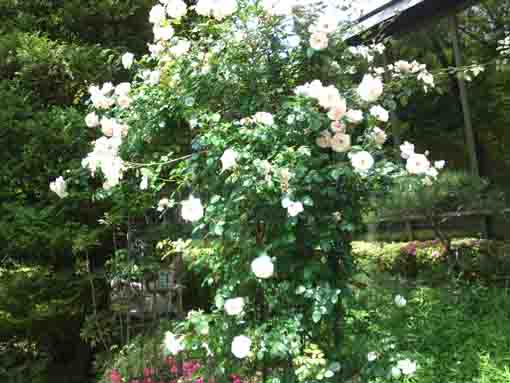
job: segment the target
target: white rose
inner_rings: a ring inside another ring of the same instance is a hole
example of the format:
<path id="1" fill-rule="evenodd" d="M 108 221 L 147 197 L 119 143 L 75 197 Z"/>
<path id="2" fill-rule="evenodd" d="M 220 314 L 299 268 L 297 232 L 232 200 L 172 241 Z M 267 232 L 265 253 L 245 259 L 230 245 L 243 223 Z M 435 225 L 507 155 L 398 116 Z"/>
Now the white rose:
<path id="1" fill-rule="evenodd" d="M 304 208 L 301 202 L 291 202 L 287 207 L 287 209 L 289 216 L 294 217 L 304 211 Z"/>
<path id="2" fill-rule="evenodd" d="M 117 103 L 120 108 L 124 109 L 129 107 L 131 103 L 131 99 L 130 97 L 126 95 L 122 95 L 117 98 Z"/>
<path id="3" fill-rule="evenodd" d="M 116 127 L 117 123 L 115 119 L 106 117 L 102 117 L 100 121 L 101 126 L 101 130 L 104 135 L 108 137 L 112 137 L 114 134 Z"/>
<path id="4" fill-rule="evenodd" d="M 349 110 L 348 112 L 347 110 L 346 117 L 347 121 L 355 124 L 360 122 L 363 121 L 363 112 L 360 110 Z"/>
<path id="5" fill-rule="evenodd" d="M 408 159 L 411 155 L 415 154 L 415 146 L 407 141 L 405 141 L 404 144 L 400 145 L 401 155 L 402 158 L 404 159 Z"/>
<path id="6" fill-rule="evenodd" d="M 303 96 L 317 99 L 322 91 L 323 87 L 323 86 L 320 80 L 315 80 L 311 82 L 297 87 L 296 86 L 295 93 L 295 94 L 299 96 Z"/>
<path id="7" fill-rule="evenodd" d="M 160 212 L 166 209 L 170 204 L 169 199 L 167 198 L 163 198 L 158 202 L 157 211 L 161 211 Z"/>
<path id="8" fill-rule="evenodd" d="M 151 10 L 149 14 L 149 22 L 153 24 L 160 24 L 165 18 L 165 9 L 161 4 L 160 6 L 159 4 L 154 6 Z"/>
<path id="9" fill-rule="evenodd" d="M 224 305 L 224 308 L 227 313 L 227 314 L 232 316 L 241 314 L 243 312 L 244 304 L 244 299 L 242 298 L 233 298 L 227 300 Z"/>
<path id="10" fill-rule="evenodd" d="M 416 362 L 412 362 L 412 361 L 408 359 L 404 359 L 397 362 L 397 367 L 401 370 L 404 375 L 411 375 L 415 373 L 417 368 Z"/>
<path id="11" fill-rule="evenodd" d="M 176 355 L 180 352 L 184 350 L 184 346 L 183 344 L 182 337 L 176 337 L 172 332 L 168 331 L 165 334 L 164 343 L 164 347 L 166 351 L 172 355 Z"/>
<path id="12" fill-rule="evenodd" d="M 119 83 L 115 88 L 115 94 L 118 96 L 123 96 L 128 95 L 131 89 L 131 84 L 128 82 L 121 82 L 123 83 Z"/>
<path id="13" fill-rule="evenodd" d="M 182 218 L 188 221 L 193 222 L 200 220 L 204 214 L 204 209 L 201 203 L 200 199 L 190 196 L 189 199 L 182 202 L 182 207 L 181 214 Z"/>
<path id="14" fill-rule="evenodd" d="M 274 119 L 271 113 L 265 112 L 257 112 L 254 116 L 255 121 L 258 123 L 260 123 L 266 125 L 273 125 L 274 123 Z"/>
<path id="15" fill-rule="evenodd" d="M 347 110 L 345 99 L 344 98 L 340 105 L 336 105 L 331 108 L 328 113 L 328 117 L 332 120 L 335 121 L 339 121 L 345 114 Z"/>
<path id="16" fill-rule="evenodd" d="M 237 164 L 237 159 L 240 155 L 235 151 L 231 149 L 227 149 L 223 154 L 220 159 L 220 160 L 222 164 L 222 171 L 225 171 L 233 167 Z"/>
<path id="17" fill-rule="evenodd" d="M 358 95 L 363 101 L 368 102 L 374 102 L 382 95 L 383 91 L 383 84 L 381 80 L 370 75 L 371 74 L 366 74 L 364 77 L 357 90 Z"/>
<path id="18" fill-rule="evenodd" d="M 434 87 L 435 83 L 434 82 L 434 78 L 432 74 L 426 71 L 423 71 L 419 73 L 417 79 L 420 80 L 427 85 Z"/>
<path id="19" fill-rule="evenodd" d="M 439 170 L 443 169 L 446 163 L 446 161 L 442 160 L 440 161 L 438 161 L 434 162 L 434 167 Z"/>
<path id="20" fill-rule="evenodd" d="M 165 48 L 162 44 L 158 42 L 157 44 L 148 44 L 148 45 L 149 53 L 150 51 L 152 57 L 159 57 L 164 50 Z"/>
<path id="21" fill-rule="evenodd" d="M 326 33 L 322 32 L 316 32 L 311 35 L 309 42 L 311 47 L 315 50 L 322 50 L 327 48 L 328 46 L 328 37 Z"/>
<path id="22" fill-rule="evenodd" d="M 211 14 L 212 10 L 213 4 L 212 0 L 199 0 L 196 5 L 195 7 L 195 11 L 200 15 L 204 16 L 208 16 Z"/>
<path id="23" fill-rule="evenodd" d="M 171 39 L 174 34 L 174 29 L 170 26 L 160 27 L 162 26 L 156 25 L 155 25 L 153 29 L 154 36 L 155 40 L 161 40 L 166 41 Z"/>
<path id="24" fill-rule="evenodd" d="M 59 176 L 55 181 L 51 182 L 49 186 L 51 191 L 52 191 L 57 194 L 60 198 L 64 198 L 68 196 L 69 194 L 67 191 L 67 186 L 66 182 L 62 176 Z"/>
<path id="25" fill-rule="evenodd" d="M 351 163 L 355 170 L 359 172 L 365 172 L 369 170 L 374 164 L 374 160 L 371 154 L 365 151 L 361 151 L 351 155 Z"/>
<path id="26" fill-rule="evenodd" d="M 142 178 L 139 186 L 140 190 L 147 190 L 148 188 L 148 176 L 144 175 Z M 158 206 L 158 211 L 159 209 L 159 204 Z"/>
<path id="27" fill-rule="evenodd" d="M 400 295 L 396 295 L 394 299 L 394 303 L 399 307 L 404 307 L 407 303 L 406 299 L 402 296 Z"/>
<path id="28" fill-rule="evenodd" d="M 374 141 L 377 145 L 382 146 L 386 141 L 387 140 L 387 136 L 385 132 L 381 129 L 377 127 L 375 127 L 371 135 Z"/>
<path id="29" fill-rule="evenodd" d="M 232 15 L 237 9 L 237 4 L 235 0 L 219 0 L 221 1 L 216 0 L 214 8 L 212 9 L 212 13 L 214 18 L 221 21 L 223 19 L 228 16 Z"/>
<path id="30" fill-rule="evenodd" d="M 371 107 L 370 112 L 370 114 L 376 118 L 378 120 L 382 122 L 387 122 L 389 118 L 389 114 L 387 110 L 382 107 L 378 105 Z"/>
<path id="31" fill-rule="evenodd" d="M 113 91 L 115 87 L 114 86 L 111 82 L 107 82 L 105 83 L 104 83 L 100 91 L 103 95 L 107 95 L 108 94 L 112 91 Z"/>
<path id="32" fill-rule="evenodd" d="M 240 359 L 242 359 L 248 356 L 250 352 L 252 342 L 251 341 L 247 336 L 241 335 L 240 336 L 236 336 L 233 340 L 231 346 L 231 350 L 234 356 L 235 356 Z"/>
<path id="33" fill-rule="evenodd" d="M 407 73 L 411 71 L 411 65 L 409 62 L 402 60 L 395 62 L 395 66 L 398 70 L 399 71 L 403 73 Z"/>
<path id="34" fill-rule="evenodd" d="M 351 136 L 347 134 L 341 133 L 337 133 L 331 138 L 330 143 L 331 149 L 336 152 L 341 153 L 349 151 L 351 148 Z"/>
<path id="35" fill-rule="evenodd" d="M 181 0 L 170 0 L 167 5 L 166 11 L 170 17 L 178 19 L 184 16 L 187 12 L 187 5 Z"/>
<path id="36" fill-rule="evenodd" d="M 318 101 L 321 106 L 326 109 L 337 107 L 346 109 L 345 100 L 341 97 L 340 93 L 336 87 L 332 85 L 325 87 L 323 87 L 318 95 Z"/>
<path id="37" fill-rule="evenodd" d="M 251 264 L 251 269 L 257 278 L 266 279 L 271 277 L 274 273 L 274 265 L 272 262 L 270 257 L 266 255 L 262 255 L 253 260 Z"/>
<path id="38" fill-rule="evenodd" d="M 413 153 L 407 160 L 406 166 L 406 170 L 411 174 L 415 174 L 417 175 L 422 174 L 426 174 L 430 167 L 430 162 L 425 155 Z"/>
<path id="39" fill-rule="evenodd" d="M 378 354 L 376 352 L 372 351 L 367 354 L 367 360 L 370 362 L 372 362 L 376 360 L 378 356 Z"/>
<path id="40" fill-rule="evenodd" d="M 161 74 L 159 70 L 153 70 L 155 71 L 151 71 L 147 72 L 147 78 L 146 82 L 151 85 L 156 85 L 159 83 Z"/>
<path id="41" fill-rule="evenodd" d="M 170 48 L 170 53 L 178 57 L 188 52 L 191 46 L 191 45 L 190 41 L 181 39 L 177 43 L 177 44 Z"/>
<path id="42" fill-rule="evenodd" d="M 99 126 L 100 123 L 98 115 L 94 112 L 92 112 L 86 115 L 85 121 L 86 125 L 91 128 Z"/>
<path id="43" fill-rule="evenodd" d="M 126 69 L 130 69 L 133 63 L 134 59 L 134 55 L 131 53 L 128 52 L 124 54 L 121 59 L 123 67 Z"/>

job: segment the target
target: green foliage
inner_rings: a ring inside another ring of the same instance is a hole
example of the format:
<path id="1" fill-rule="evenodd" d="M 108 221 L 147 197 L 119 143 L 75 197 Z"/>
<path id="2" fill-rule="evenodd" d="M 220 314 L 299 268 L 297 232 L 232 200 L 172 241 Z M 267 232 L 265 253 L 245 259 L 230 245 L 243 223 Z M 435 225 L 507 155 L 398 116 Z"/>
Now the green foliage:
<path id="1" fill-rule="evenodd" d="M 384 279 L 388 273 L 422 281 L 433 284 L 440 284 L 450 280 L 458 278 L 480 284 L 504 286 L 510 274 L 510 248 L 508 242 L 471 239 L 457 239 L 452 241 L 450 254 L 446 253 L 443 245 L 438 241 L 383 243 L 354 242 L 353 250 L 356 261 L 361 269 L 374 275 L 381 273 Z M 361 273 L 358 277 L 360 282 L 365 283 L 364 278 Z"/>
<path id="2" fill-rule="evenodd" d="M 504 382 L 508 377 L 508 339 L 505 334 L 510 330 L 506 319 L 508 310 L 508 289 L 458 285 L 437 287 L 439 288 L 419 287 L 385 283 L 385 285 L 374 284 L 358 293 L 368 304 L 368 311 L 358 313 L 359 331 L 349 335 L 351 341 L 368 352 L 374 351 L 379 355 L 375 361 L 360 360 L 358 367 L 363 374 L 377 375 L 383 366 L 394 365 L 399 359 L 410 358 L 417 361 L 417 373 L 410 381 L 418 383 L 447 382 L 457 383 L 466 382 Z M 396 294 L 403 294 L 407 300 L 407 305 L 401 309 L 392 302 Z M 367 379 L 370 382 L 385 382 L 389 381 L 384 373 L 378 378 Z M 371 335 L 366 335 L 369 328 Z"/>
<path id="3" fill-rule="evenodd" d="M 0 340 L 3 358 L 0 362 L 0 378 L 9 381 L 59 382 L 82 382 L 88 374 L 91 350 L 80 338 L 81 326 L 91 311 L 91 295 L 87 271 L 100 269 L 111 250 L 111 226 L 99 226 L 98 220 L 110 207 L 110 202 L 102 200 L 92 204 L 91 195 L 95 185 L 88 186 L 78 159 L 88 151 L 89 141 L 95 137 L 85 125 L 81 106 L 76 108 L 90 84 L 124 77 L 127 73 L 120 66 L 120 51 L 128 50 L 139 53 L 145 49 L 145 41 L 151 32 L 146 20 L 149 1 L 58 1 L 32 0 L 28 1 L 2 0 L 0 6 L 0 135 L 0 243 L 2 247 L 0 286 Z M 63 203 L 47 187 L 59 174 L 76 174 L 73 198 Z M 104 306 L 105 284 L 99 280 L 96 284 L 97 303 Z"/>

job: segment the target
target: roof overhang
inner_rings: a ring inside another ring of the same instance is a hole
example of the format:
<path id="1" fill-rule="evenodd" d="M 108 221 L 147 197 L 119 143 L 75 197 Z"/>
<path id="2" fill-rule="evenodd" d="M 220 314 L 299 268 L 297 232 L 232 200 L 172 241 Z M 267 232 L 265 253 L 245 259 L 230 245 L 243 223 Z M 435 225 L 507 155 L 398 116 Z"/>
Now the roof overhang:
<path id="1" fill-rule="evenodd" d="M 438 18 L 450 14 L 456 13 L 473 3 L 473 0 L 390 0 L 385 4 L 375 9 L 364 15 L 355 22 L 352 30 L 347 33 L 346 40 L 350 40 L 354 41 L 359 40 L 364 36 L 370 37 L 395 35 L 415 30 L 427 24 L 437 22 Z"/>

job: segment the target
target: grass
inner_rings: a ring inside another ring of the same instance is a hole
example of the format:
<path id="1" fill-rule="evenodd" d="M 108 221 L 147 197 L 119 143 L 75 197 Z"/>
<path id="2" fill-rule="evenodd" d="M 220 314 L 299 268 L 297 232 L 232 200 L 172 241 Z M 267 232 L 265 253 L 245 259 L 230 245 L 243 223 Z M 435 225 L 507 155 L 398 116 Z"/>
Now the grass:
<path id="1" fill-rule="evenodd" d="M 418 366 L 417 372 L 409 381 L 420 383 L 489 383 L 510 382 L 510 289 L 469 281 L 443 278 L 440 283 L 418 272 L 418 278 L 406 278 L 391 267 L 381 268 L 381 262 L 385 265 L 395 265 L 401 253 L 402 244 L 379 245 L 375 244 L 357 243 L 354 249 L 364 273 L 360 278 L 364 282 L 355 286 L 355 295 L 366 307 L 357 311 L 353 320 L 354 330 L 350 337 L 353 349 L 357 348 L 366 353 L 373 351 L 378 352 L 378 358 L 375 362 L 359 359 L 357 364 L 364 382 L 388 382 L 387 371 L 400 359 L 408 358 L 417 362 Z M 397 307 L 393 301 L 397 294 L 404 296 L 407 301 L 406 307 Z"/>

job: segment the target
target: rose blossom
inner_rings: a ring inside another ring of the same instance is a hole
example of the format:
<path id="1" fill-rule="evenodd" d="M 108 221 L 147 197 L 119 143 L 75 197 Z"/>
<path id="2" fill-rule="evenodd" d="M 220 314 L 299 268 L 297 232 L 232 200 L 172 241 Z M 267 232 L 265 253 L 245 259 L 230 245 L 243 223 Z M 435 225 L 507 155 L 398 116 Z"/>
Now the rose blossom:
<path id="1" fill-rule="evenodd" d="M 426 174 L 430 167 L 430 162 L 425 155 L 413 153 L 407 160 L 406 169 L 409 173 L 418 175 L 421 174 Z"/>
<path id="2" fill-rule="evenodd" d="M 376 360 L 378 356 L 377 352 L 372 351 L 367 354 L 367 360 L 370 362 L 372 362 Z"/>
<path id="3" fill-rule="evenodd" d="M 371 135 L 374 141 L 377 145 L 381 146 L 386 142 L 387 138 L 387 136 L 385 132 L 381 129 L 377 127 L 375 127 Z"/>
<path id="4" fill-rule="evenodd" d="M 184 350 L 184 346 L 181 338 L 176 337 L 172 332 L 168 331 L 165 334 L 164 342 L 164 346 L 166 351 L 173 355 L 177 355 L 180 352 Z"/>
<path id="5" fill-rule="evenodd" d="M 50 183 L 50 190 L 57 194 L 60 198 L 64 198 L 68 196 L 67 187 L 67 186 L 66 182 L 62 176 L 60 176 L 54 181 Z"/>
<path id="6" fill-rule="evenodd" d="M 274 265 L 272 262 L 270 257 L 266 255 L 262 255 L 253 260 L 251 264 L 251 269 L 257 278 L 266 279 L 271 277 L 274 273 Z"/>
<path id="7" fill-rule="evenodd" d="M 233 167 L 237 164 L 236 162 L 239 155 L 237 152 L 231 149 L 227 149 L 223 154 L 220 160 L 222 164 L 222 171 L 225 171 Z"/>
<path id="8" fill-rule="evenodd" d="M 182 218 L 187 221 L 194 222 L 199 220 L 203 217 L 204 213 L 204 209 L 201 203 L 200 199 L 190 196 L 189 199 L 181 202 L 182 207 L 181 214 Z"/>
<path id="9" fill-rule="evenodd" d="M 85 121 L 86 125 L 91 128 L 99 126 L 100 123 L 99 118 L 95 112 L 92 112 L 86 115 Z"/>
<path id="10" fill-rule="evenodd" d="M 347 134 L 341 133 L 337 133 L 331 138 L 330 145 L 332 150 L 339 153 L 345 152 L 351 149 L 351 136 Z"/>
<path id="11" fill-rule="evenodd" d="M 374 105 L 370 110 L 370 114 L 376 118 L 378 120 L 382 122 L 387 122 L 389 118 L 389 114 L 388 111 L 379 105 Z"/>
<path id="12" fill-rule="evenodd" d="M 287 208 L 287 209 L 289 216 L 293 217 L 297 216 L 300 213 L 304 211 L 304 210 L 303 206 L 301 202 L 291 202 Z"/>
<path id="13" fill-rule="evenodd" d="M 131 99 L 129 96 L 125 95 L 122 95 L 117 98 L 117 103 L 119 107 L 124 109 L 129 107 L 131 103 Z"/>
<path id="14" fill-rule="evenodd" d="M 416 362 L 413 362 L 409 359 L 405 359 L 397 362 L 397 367 L 401 370 L 404 375 L 411 375 L 415 373 L 417 368 Z"/>
<path id="15" fill-rule="evenodd" d="M 407 159 L 412 155 L 414 154 L 415 146 L 407 141 L 405 141 L 404 144 L 400 145 L 401 155 L 401 156 L 403 159 Z"/>
<path id="16" fill-rule="evenodd" d="M 124 54 L 121 59 L 123 67 L 126 69 L 130 69 L 133 63 L 134 59 L 134 55 L 131 53 L 128 52 Z"/>
<path id="17" fill-rule="evenodd" d="M 170 17 L 178 19 L 184 16 L 187 12 L 187 5 L 181 0 L 169 0 L 167 4 L 166 11 Z"/>
<path id="18" fill-rule="evenodd" d="M 326 109 L 338 107 L 341 111 L 345 109 L 346 111 L 346 102 L 340 94 L 340 93 L 336 87 L 332 85 L 322 88 L 318 95 L 318 101 L 321 106 Z"/>
<path id="19" fill-rule="evenodd" d="M 312 48 L 315 50 L 322 50 L 327 48 L 328 46 L 328 38 L 326 33 L 322 32 L 316 32 L 311 35 L 309 42 L 310 42 L 311 49 Z"/>
<path id="20" fill-rule="evenodd" d="M 363 112 L 360 110 L 348 110 L 346 113 L 346 117 L 347 121 L 355 124 L 360 122 L 363 121 Z"/>
<path id="21" fill-rule="evenodd" d="M 254 116 L 254 118 L 255 122 L 260 123 L 266 125 L 273 125 L 274 123 L 274 119 L 271 113 L 265 112 L 257 112 Z"/>
<path id="22" fill-rule="evenodd" d="M 163 6 L 158 4 L 154 6 L 151 10 L 149 14 L 149 22 L 153 24 L 160 24 L 165 18 L 165 10 Z"/>
<path id="23" fill-rule="evenodd" d="M 374 164 L 374 160 L 371 154 L 365 151 L 361 151 L 351 155 L 351 163 L 355 170 L 359 172 L 365 172 L 369 170 Z"/>
<path id="24" fill-rule="evenodd" d="M 446 161 L 442 160 L 440 161 L 438 161 L 434 162 L 434 167 L 439 170 L 443 169 L 446 163 Z"/>
<path id="25" fill-rule="evenodd" d="M 370 75 L 371 74 L 366 74 L 364 77 L 357 90 L 358 95 L 363 101 L 368 102 L 374 102 L 382 95 L 383 91 L 383 84 L 381 80 Z"/>
<path id="26" fill-rule="evenodd" d="M 243 312 L 244 304 L 244 299 L 242 298 L 233 298 L 227 300 L 224 305 L 224 308 L 227 313 L 227 314 L 232 316 L 241 314 Z"/>
<path id="27" fill-rule="evenodd" d="M 123 83 L 119 83 L 115 88 L 115 92 L 114 93 L 118 96 L 123 96 L 128 95 L 131 89 L 131 84 L 128 82 L 121 82 Z"/>
<path id="28" fill-rule="evenodd" d="M 158 25 L 153 26 L 153 31 L 155 40 L 161 40 L 166 41 L 171 39 L 174 34 L 174 29 L 170 26 L 168 26 L 162 27 Z"/>
<path id="29" fill-rule="evenodd" d="M 397 307 L 404 307 L 407 303 L 406 299 L 402 296 L 400 295 L 396 295 L 394 299 L 394 303 L 395 303 Z"/>
<path id="30" fill-rule="evenodd" d="M 240 336 L 236 336 L 233 340 L 231 346 L 231 350 L 234 356 L 235 356 L 240 359 L 242 359 L 248 356 L 249 355 L 252 342 L 251 341 L 247 336 L 241 335 Z"/>
<path id="31" fill-rule="evenodd" d="M 161 211 L 160 212 L 166 209 L 170 204 L 170 203 L 168 198 L 162 198 L 158 203 L 157 211 Z"/>
<path id="32" fill-rule="evenodd" d="M 339 121 L 345 114 L 347 110 L 345 99 L 342 99 L 342 102 L 338 105 L 332 106 L 328 113 L 328 117 L 332 120 L 335 121 Z"/>

